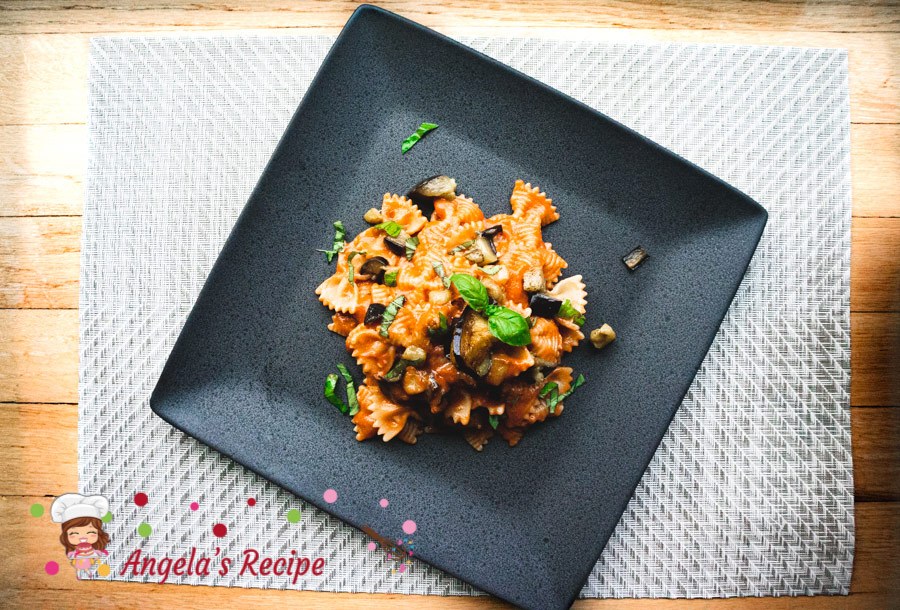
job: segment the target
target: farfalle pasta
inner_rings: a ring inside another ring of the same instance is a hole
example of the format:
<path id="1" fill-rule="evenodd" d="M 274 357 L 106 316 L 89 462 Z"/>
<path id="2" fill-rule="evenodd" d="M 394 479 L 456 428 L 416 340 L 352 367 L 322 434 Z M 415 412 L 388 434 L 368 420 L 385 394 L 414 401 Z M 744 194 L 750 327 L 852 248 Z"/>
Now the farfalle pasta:
<path id="1" fill-rule="evenodd" d="M 369 209 L 364 218 L 373 225 L 342 246 L 337 235 L 331 256 L 337 255 L 336 271 L 315 289 L 320 301 L 334 312 L 329 329 L 342 337 L 365 377 L 358 388 L 344 368 L 352 411 L 333 395 L 337 375 L 326 381 L 326 397 L 351 415 L 358 441 L 379 437 L 386 441 L 396 438 L 412 445 L 423 432 L 457 431 L 478 451 L 496 434 L 514 446 L 528 427 L 563 413 L 563 400 L 584 381 L 583 375 L 574 380 L 571 368 L 562 366 L 563 356 L 581 342 L 587 296 L 581 275 L 560 279 L 568 263 L 543 240 L 542 228 L 560 218 L 556 208 L 544 192 L 520 180 L 515 183 L 510 199 L 511 213 L 487 217 L 473 199 L 456 193 L 456 181 L 441 175 L 422 182 L 406 196 L 385 193 L 380 209 Z"/>

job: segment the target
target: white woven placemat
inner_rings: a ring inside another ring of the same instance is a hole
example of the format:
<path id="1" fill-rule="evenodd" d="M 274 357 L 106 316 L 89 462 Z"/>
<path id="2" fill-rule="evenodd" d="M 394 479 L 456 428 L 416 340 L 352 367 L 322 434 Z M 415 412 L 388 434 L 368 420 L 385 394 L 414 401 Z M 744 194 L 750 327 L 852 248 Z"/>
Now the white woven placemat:
<path id="1" fill-rule="evenodd" d="M 586 597 L 787 595 L 849 592 L 854 542 L 849 403 L 849 293 L 850 197 L 847 56 L 842 50 L 478 38 L 463 41 L 588 103 L 734 184 L 769 209 L 769 223 L 748 274 L 692 387 L 582 594 Z M 298 553 L 326 558 L 326 576 L 292 584 L 285 577 L 180 577 L 172 582 L 337 591 L 471 594 L 472 587 L 417 561 L 403 574 L 381 550 L 369 551 L 367 536 L 308 505 L 165 424 L 151 413 L 147 400 L 170 349 L 212 263 L 276 143 L 333 39 L 301 36 L 215 35 L 198 37 L 109 37 L 92 41 L 90 68 L 89 149 L 82 260 L 79 461 L 81 491 L 108 495 L 115 517 L 108 527 L 114 568 L 134 547 L 156 556 L 189 555 L 190 547 L 236 555 L 249 545 L 275 557 Z M 144 541 L 134 531 L 140 521 L 151 523 L 154 533 Z M 283 516 L 292 506 L 302 510 L 302 522 L 290 525 Z M 211 523 L 228 523 L 228 537 L 213 538 Z M 141 509 L 131 499 L 140 490 L 151 502 Z M 120 579 L 159 581 L 155 578 L 113 576 Z"/>

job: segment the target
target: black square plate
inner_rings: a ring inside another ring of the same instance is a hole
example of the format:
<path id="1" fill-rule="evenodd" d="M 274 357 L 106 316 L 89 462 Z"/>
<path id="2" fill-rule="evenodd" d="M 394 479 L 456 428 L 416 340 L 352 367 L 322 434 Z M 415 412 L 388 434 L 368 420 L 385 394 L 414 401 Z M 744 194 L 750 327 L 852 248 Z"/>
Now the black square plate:
<path id="1" fill-rule="evenodd" d="M 150 402 L 161 418 L 315 505 L 358 527 L 369 527 L 390 538 L 399 536 L 404 519 L 416 521 L 415 556 L 524 608 L 566 608 L 576 596 L 605 545 L 705 355 L 742 278 L 766 222 L 767 213 L 747 196 L 643 137 L 565 95 L 437 33 L 381 9 L 363 5 L 349 19 L 291 121 L 214 266 L 170 356 Z M 355 440 L 351 422 L 322 399 L 323 379 L 341 361 L 362 377 L 344 349 L 344 340 L 326 330 L 331 314 L 317 300 L 313 289 L 334 270 L 315 249 L 330 246 L 332 220 L 343 219 L 351 237 L 365 227 L 361 215 L 387 192 L 403 192 L 424 177 L 447 173 L 491 215 L 509 209 L 509 194 L 517 177 L 540 186 L 557 204 L 562 219 L 546 228 L 545 236 L 570 264 L 567 274 L 584 274 L 589 294 L 587 329 L 608 320 L 619 333 L 619 340 L 600 353 L 585 344 L 564 360 L 589 380 L 567 403 L 564 416 L 531 428 L 516 448 L 497 439 L 478 454 L 459 436 L 424 435 L 416 445 Z M 441 125 L 404 156 L 399 144 L 423 120 Z M 640 243 L 651 257 L 633 273 L 620 258 Z M 322 501 L 327 488 L 338 490 L 338 502 Z M 392 502 L 386 511 L 378 505 L 382 496 Z"/>

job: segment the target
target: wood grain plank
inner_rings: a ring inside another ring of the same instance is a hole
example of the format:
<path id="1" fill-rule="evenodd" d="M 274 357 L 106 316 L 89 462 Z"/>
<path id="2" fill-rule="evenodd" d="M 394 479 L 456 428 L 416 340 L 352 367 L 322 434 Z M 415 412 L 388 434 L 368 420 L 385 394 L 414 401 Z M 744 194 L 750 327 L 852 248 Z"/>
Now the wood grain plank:
<path id="1" fill-rule="evenodd" d="M 39 519 L 29 515 L 31 503 L 41 503 L 48 509 L 53 496 L 0 496 L 0 555 L 16 558 L 16 569 L 5 569 L 0 574 L 0 595 L 7 595 L 6 600 L 29 601 L 25 606 L 34 607 L 68 606 L 62 602 L 75 592 L 92 607 L 130 605 L 138 598 L 142 608 L 237 606 L 250 608 L 280 606 L 307 608 L 367 608 L 377 606 L 415 610 L 424 606 L 457 609 L 511 607 L 493 598 L 437 597 L 269 591 L 166 585 L 76 581 L 70 567 L 64 563 L 62 548 L 58 541 L 58 526 L 49 521 L 49 510 Z M 900 570 L 900 502 L 856 504 L 856 554 L 850 597 L 818 597 L 812 605 L 817 608 L 871 608 L 896 592 Z M 724 608 L 796 608 L 802 601 L 796 598 L 746 599 L 727 600 L 654 600 L 654 607 L 677 609 L 708 608 L 712 604 Z M 574 605 L 576 609 L 637 608 L 647 605 L 647 600 L 581 600 Z M 61 571 L 55 576 L 46 575 L 42 568 L 50 559 L 61 563 Z M 114 564 L 122 561 L 120 557 L 111 557 Z"/>
<path id="2" fill-rule="evenodd" d="M 72 36 L 0 36 L 0 98 L 3 102 L 0 106 L 0 125 L 20 124 L 85 123 L 87 119 L 87 99 L 88 35 Z"/>
<path id="3" fill-rule="evenodd" d="M 900 80 L 896 77 L 900 64 L 900 36 L 889 34 L 828 34 L 788 32 L 597 29 L 562 30 L 558 29 L 504 28 L 502 35 L 539 35 L 551 37 L 580 38 L 610 42 L 667 42 L 848 48 L 849 52 L 851 120 L 862 123 L 900 123 L 900 105 L 895 103 L 900 96 Z M 0 125 L 17 124 L 84 123 L 86 119 L 88 48 L 89 34 L 0 35 L 0 56 L 6 60 L 0 64 L 0 98 L 5 101 L 0 107 Z M 437 29 L 453 35 L 497 35 L 499 31 L 475 20 L 469 27 L 441 27 Z M 129 30 L 125 24 L 113 21 L 116 31 Z M 310 32 L 306 30 L 278 30 L 282 34 Z M 338 29 L 328 29 L 326 33 L 336 33 Z M 181 29 L 180 34 L 191 33 Z"/>
<path id="4" fill-rule="evenodd" d="M 0 495 L 40 495 L 50 492 L 77 487 L 77 458 L 76 454 L 78 417 L 77 405 L 0 403 L 0 429 L 6 432 L 0 436 L 0 463 L 7 464 L 6 468 L 0 470 Z M 853 462 L 855 495 L 858 501 L 900 501 L 900 424 L 900 409 L 864 408 L 851 408 Z M 47 439 L 64 450 L 47 452 Z"/>
<path id="5" fill-rule="evenodd" d="M 614 0 L 601 3 L 585 0 L 508 0 L 486 4 L 477 0 L 381 1 L 374 3 L 432 27 L 474 20 L 495 26 L 546 25 L 572 25 L 599 27 L 652 28 L 658 29 L 837 31 L 900 32 L 900 22 L 895 3 L 890 1 L 756 2 L 688 0 L 676 3 Z M 185 26 L 194 28 L 325 27 L 340 27 L 359 3 L 354 0 L 324 3 L 307 0 L 251 0 L 210 3 L 205 2 L 186 4 L 170 0 L 150 0 L 134 1 L 96 0 L 75 4 L 58 0 L 20 0 L 13 3 L 3 3 L 0 13 L 1 32 L 40 32 L 107 31 L 110 25 L 135 30 L 163 27 Z"/>
<path id="6" fill-rule="evenodd" d="M 78 312 L 73 310 L 0 309 L 0 402 L 52 402 L 77 403 L 78 333 Z M 859 313 L 851 315 L 851 404 L 855 406 L 900 406 L 900 336 L 900 313 Z"/>
<path id="7" fill-rule="evenodd" d="M 37 496 L 63 493 L 67 490 L 76 490 L 78 477 L 77 456 L 78 430 L 78 406 L 74 404 L 26 404 L 0 403 L 0 430 L 4 431 L 0 438 L 0 461 L 4 466 L 0 471 L 0 495 L 26 495 Z"/>
<path id="8" fill-rule="evenodd" d="M 869 408 L 857 407 L 851 409 L 852 453 L 853 455 L 854 491 L 857 501 L 900 501 L 900 441 L 900 408 Z"/>
<path id="9" fill-rule="evenodd" d="M 81 217 L 0 217 L 0 308 L 77 308 L 80 254 Z"/>
<path id="10" fill-rule="evenodd" d="M 66 215 L 81 214 L 84 192 L 83 177 L 86 170 L 87 130 L 84 124 L 59 124 L 55 125 L 12 125 L 0 126 L 0 216 L 35 215 Z"/>
<path id="11" fill-rule="evenodd" d="M 0 309 L 0 402 L 48 402 L 77 403 L 78 361 L 78 312 L 74 310 Z"/>
<path id="12" fill-rule="evenodd" d="M 852 230 L 851 249 L 851 312 L 877 312 L 900 311 L 900 218 L 854 218 Z"/>
<path id="13" fill-rule="evenodd" d="M 854 216 L 900 217 L 900 125 L 857 124 L 851 127 L 851 172 Z"/>
<path id="14" fill-rule="evenodd" d="M 851 404 L 855 406 L 900 406 L 900 335 L 900 313 L 851 313 Z"/>

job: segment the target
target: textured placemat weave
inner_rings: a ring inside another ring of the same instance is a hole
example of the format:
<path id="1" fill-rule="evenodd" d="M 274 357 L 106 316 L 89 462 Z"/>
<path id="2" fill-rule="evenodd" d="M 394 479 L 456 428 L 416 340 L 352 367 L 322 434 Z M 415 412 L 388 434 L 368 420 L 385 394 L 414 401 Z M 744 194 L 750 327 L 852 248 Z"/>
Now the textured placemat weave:
<path id="1" fill-rule="evenodd" d="M 767 208 L 771 218 L 748 274 L 686 399 L 581 595 L 588 596 L 716 596 L 848 593 L 854 544 L 849 402 L 849 121 L 846 53 L 840 50 L 478 38 L 467 43 L 599 109 L 734 184 Z M 276 557 L 296 552 L 327 559 L 325 578 L 299 581 L 293 588 L 345 591 L 471 594 L 470 586 L 418 562 L 401 574 L 381 550 L 369 551 L 367 536 L 300 501 L 162 422 L 151 413 L 147 401 L 166 357 L 221 246 L 333 38 L 297 36 L 217 35 L 198 37 L 110 37 L 92 41 L 90 66 L 89 149 L 82 260 L 79 461 L 81 491 L 108 495 L 115 518 L 108 526 L 114 565 L 136 546 L 153 555 L 185 556 L 194 547 L 238 554 L 249 545 Z M 293 587 L 285 577 L 254 577 L 233 571 L 224 577 L 184 577 L 176 582 L 280 588 Z M 214 538 L 209 525 L 224 518 L 230 524 L 228 537 Z M 151 504 L 140 509 L 131 500 L 135 491 L 147 492 Z M 154 533 L 144 541 L 134 531 L 145 519 Z M 299 525 L 283 519 L 288 508 L 302 509 Z M 198 511 L 185 508 L 198 499 Z"/>

